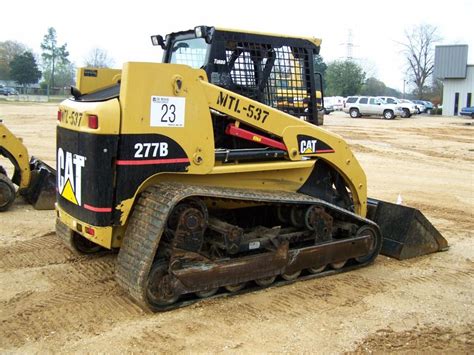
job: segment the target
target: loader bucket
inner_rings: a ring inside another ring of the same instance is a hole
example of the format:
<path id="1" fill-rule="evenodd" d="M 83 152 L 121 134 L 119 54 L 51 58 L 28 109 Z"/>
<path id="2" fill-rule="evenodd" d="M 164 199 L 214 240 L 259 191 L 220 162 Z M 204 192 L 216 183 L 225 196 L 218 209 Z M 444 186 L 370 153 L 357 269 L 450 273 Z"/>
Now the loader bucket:
<path id="1" fill-rule="evenodd" d="M 56 196 L 56 171 L 52 168 L 40 160 L 32 157 L 30 161 L 31 178 L 29 186 L 25 189 L 21 190 L 20 193 L 28 203 L 32 204 L 35 209 L 42 210 L 51 210 L 55 208 Z"/>
<path id="2" fill-rule="evenodd" d="M 422 212 L 414 208 L 373 199 L 368 199 L 369 210 L 368 217 L 379 225 L 383 238 L 383 244 L 381 254 L 401 260 L 440 251 L 444 251 L 448 249 L 448 242 L 423 214 Z"/>

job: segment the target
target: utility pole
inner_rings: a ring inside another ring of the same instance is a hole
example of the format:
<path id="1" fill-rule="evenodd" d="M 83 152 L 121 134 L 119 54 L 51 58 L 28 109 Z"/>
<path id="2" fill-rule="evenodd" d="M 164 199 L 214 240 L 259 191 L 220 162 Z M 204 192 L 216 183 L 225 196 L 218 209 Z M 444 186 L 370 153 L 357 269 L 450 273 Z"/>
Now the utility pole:
<path id="1" fill-rule="evenodd" d="M 354 44 L 353 43 L 353 38 L 352 31 L 350 28 L 348 31 L 348 36 L 346 46 L 346 54 L 347 60 L 352 60 L 353 58 L 353 48 Z"/>
<path id="2" fill-rule="evenodd" d="M 341 43 L 342 46 L 343 44 L 346 48 L 346 60 L 351 61 L 354 59 L 353 52 L 353 48 L 357 45 L 354 45 L 353 38 L 353 34 L 352 29 L 349 29 L 348 32 L 347 36 L 347 40 L 345 43 Z"/>

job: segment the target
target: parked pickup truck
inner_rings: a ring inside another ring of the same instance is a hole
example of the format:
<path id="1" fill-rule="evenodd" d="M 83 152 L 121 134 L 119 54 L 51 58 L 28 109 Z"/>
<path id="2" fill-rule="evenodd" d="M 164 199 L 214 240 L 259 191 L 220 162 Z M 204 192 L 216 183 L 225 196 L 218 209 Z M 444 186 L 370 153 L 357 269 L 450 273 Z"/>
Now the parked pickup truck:
<path id="1" fill-rule="evenodd" d="M 343 111 L 350 114 L 349 115 L 353 118 L 372 115 L 375 116 L 381 116 L 386 119 L 393 119 L 397 116 L 402 116 L 403 112 L 402 108 L 400 106 L 391 104 L 385 104 L 383 101 L 376 97 L 360 96 L 351 96 L 353 97 L 348 97 L 344 105 Z"/>

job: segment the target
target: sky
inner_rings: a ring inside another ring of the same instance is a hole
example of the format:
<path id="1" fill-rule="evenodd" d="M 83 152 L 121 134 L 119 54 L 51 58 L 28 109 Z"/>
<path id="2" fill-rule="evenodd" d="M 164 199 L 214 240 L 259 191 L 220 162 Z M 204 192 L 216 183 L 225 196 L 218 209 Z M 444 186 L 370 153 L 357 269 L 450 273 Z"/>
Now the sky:
<path id="1" fill-rule="evenodd" d="M 162 58 L 161 48 L 151 46 L 150 35 L 167 33 L 190 29 L 202 25 L 322 38 L 321 53 L 326 63 L 347 57 L 347 44 L 351 33 L 352 57 L 361 64 L 369 76 L 374 76 L 388 86 L 402 91 L 406 71 L 400 43 L 406 40 L 405 32 L 420 24 L 435 25 L 442 40 L 439 44 L 469 44 L 468 64 L 474 64 L 474 31 L 472 27 L 474 8 L 474 0 L 427 1 L 421 0 L 373 1 L 369 0 L 349 1 L 261 1 L 255 0 L 213 1 L 166 0 L 158 1 L 135 0 L 131 1 L 87 0 L 78 1 L 44 0 L 21 0 L 17 1 L 4 1 L 0 8 L 0 41 L 13 40 L 23 43 L 37 54 L 41 53 L 40 44 L 49 27 L 56 28 L 59 44 L 67 43 L 71 60 L 78 66 L 83 66 L 88 53 L 94 47 L 104 49 L 115 62 L 114 66 L 120 68 L 124 62 L 131 61 L 160 62 Z"/>

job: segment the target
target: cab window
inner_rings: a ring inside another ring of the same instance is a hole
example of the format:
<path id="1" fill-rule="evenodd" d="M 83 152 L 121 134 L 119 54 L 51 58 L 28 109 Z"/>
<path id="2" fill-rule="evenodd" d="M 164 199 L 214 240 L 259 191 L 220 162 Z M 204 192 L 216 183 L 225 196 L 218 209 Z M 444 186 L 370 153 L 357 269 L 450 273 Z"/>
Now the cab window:
<path id="1" fill-rule="evenodd" d="M 171 49 L 171 54 L 170 63 L 177 64 L 184 64 L 196 69 L 201 68 L 205 63 L 208 50 L 209 46 L 206 42 L 204 38 L 193 38 L 191 39 L 175 41 Z"/>

